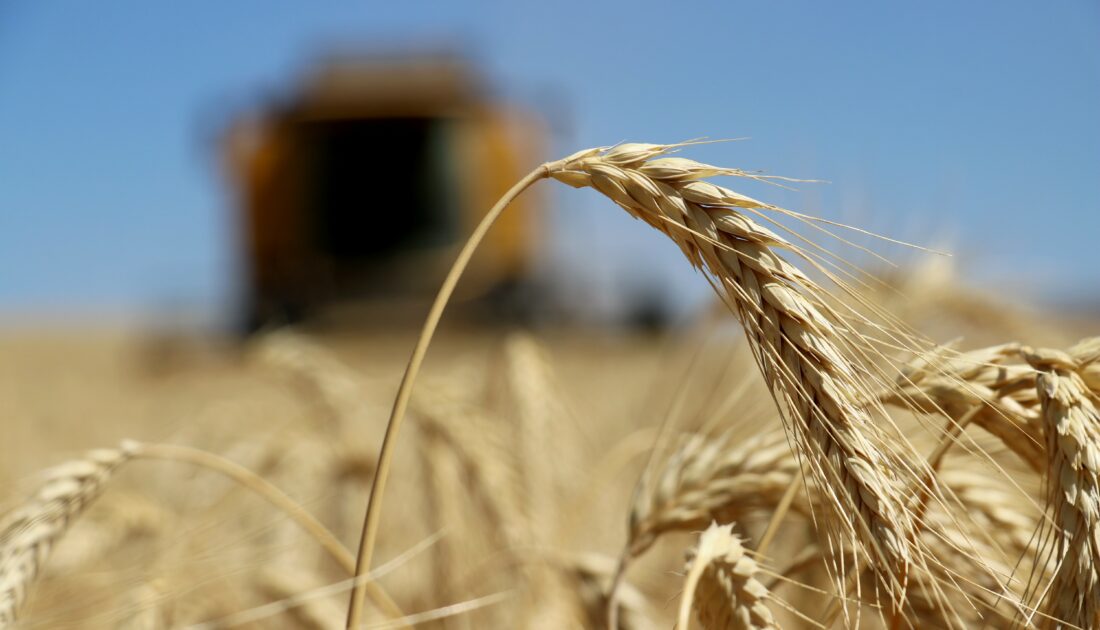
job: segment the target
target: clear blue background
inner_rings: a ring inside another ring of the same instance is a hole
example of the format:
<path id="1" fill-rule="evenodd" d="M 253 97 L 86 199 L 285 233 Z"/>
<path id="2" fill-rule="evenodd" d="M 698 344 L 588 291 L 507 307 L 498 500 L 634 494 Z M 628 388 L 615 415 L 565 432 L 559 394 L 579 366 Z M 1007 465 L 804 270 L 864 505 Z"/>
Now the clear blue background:
<path id="1" fill-rule="evenodd" d="M 555 127 L 553 154 L 624 140 L 673 141 L 700 136 L 752 136 L 752 141 L 700 148 L 691 155 L 732 166 L 832 181 L 793 193 L 750 186 L 749 193 L 897 236 L 954 250 L 968 279 L 1038 286 L 1047 297 L 1084 303 L 1100 295 L 1100 269 L 1095 256 L 1100 226 L 1100 5 L 1095 2 L 798 2 L 300 2 L 9 2 L 0 2 L 0 313 L 148 313 L 178 307 L 216 313 L 233 289 L 231 204 L 217 166 L 216 135 L 232 115 L 286 88 L 309 62 L 334 50 L 448 45 L 468 53 L 484 70 L 498 95 L 545 114 Z M 571 277 L 566 293 L 604 309 L 614 309 L 614 288 L 653 279 L 686 304 L 697 303 L 707 290 L 666 243 L 593 194 L 556 191 L 549 266 Z"/>

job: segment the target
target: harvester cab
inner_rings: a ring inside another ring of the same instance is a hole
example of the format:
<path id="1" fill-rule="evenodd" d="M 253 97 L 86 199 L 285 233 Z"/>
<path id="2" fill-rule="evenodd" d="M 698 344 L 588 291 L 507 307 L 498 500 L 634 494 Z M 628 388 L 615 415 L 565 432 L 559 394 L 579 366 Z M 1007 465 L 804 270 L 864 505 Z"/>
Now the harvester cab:
<path id="1" fill-rule="evenodd" d="M 226 136 L 224 151 L 237 211 L 242 269 L 240 324 L 248 332 L 270 324 L 297 322 L 343 306 L 418 302 L 431 295 L 467 235 L 497 198 L 541 158 L 543 131 L 535 116 L 492 100 L 470 67 L 456 58 L 419 57 L 415 58 L 359 58 L 336 60 L 319 65 L 289 96 L 267 110 L 251 112 L 234 121 Z M 463 283 L 462 297 L 474 300 L 504 293 L 523 282 L 531 269 L 535 196 L 527 195 L 499 221 L 476 256 Z"/>

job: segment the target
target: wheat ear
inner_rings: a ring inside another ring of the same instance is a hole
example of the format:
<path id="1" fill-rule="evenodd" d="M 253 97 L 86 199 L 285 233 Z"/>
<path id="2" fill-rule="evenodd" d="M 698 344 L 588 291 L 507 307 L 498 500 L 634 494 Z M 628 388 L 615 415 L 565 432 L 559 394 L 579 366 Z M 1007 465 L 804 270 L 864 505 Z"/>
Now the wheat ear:
<path id="1" fill-rule="evenodd" d="M 1066 624 L 1082 628 L 1100 628 L 1100 414 L 1097 409 L 1097 402 L 1078 372 L 1079 365 L 1069 354 L 1051 350 L 1025 350 L 1025 356 L 1030 364 L 1038 370 L 1037 389 L 1041 405 L 1048 459 L 1048 506 L 1056 532 L 1055 566 L 1054 575 L 1044 600 L 1042 626 L 1047 627 L 1062 627 Z"/>
<path id="2" fill-rule="evenodd" d="M 744 630 L 778 628 L 766 603 L 769 591 L 755 576 L 757 569 L 756 562 L 746 554 L 741 542 L 732 532 L 732 525 L 720 526 L 713 522 L 702 534 L 697 547 L 689 551 L 689 558 L 679 614 L 678 630 L 688 630 L 690 611 L 693 607 L 705 630 Z"/>
<path id="3" fill-rule="evenodd" d="M 741 519 L 749 510 L 773 508 L 799 473 L 797 464 L 781 432 L 772 431 L 738 442 L 731 432 L 713 438 L 698 434 L 689 436 L 655 477 L 650 489 L 645 483 L 636 494 L 631 509 L 627 553 L 631 556 L 638 556 L 651 546 L 661 534 L 670 531 L 697 530 L 712 521 L 729 522 Z M 803 512 L 808 508 L 804 499 L 798 506 Z"/>
<path id="4" fill-rule="evenodd" d="M 866 378 L 849 357 L 853 351 L 835 312 L 830 314 L 825 293 L 808 277 L 774 252 L 779 248 L 798 253 L 799 249 L 737 209 L 781 210 L 700 179 L 716 175 L 747 175 L 741 171 L 715 167 L 680 158 L 662 158 L 674 145 L 623 144 L 606 150 L 593 149 L 570 156 L 562 168 L 551 170 L 551 176 L 575 187 L 592 187 L 673 240 L 695 267 L 708 270 L 731 311 L 741 320 L 759 366 L 790 422 L 794 441 L 827 503 L 837 542 L 854 539 L 862 548 L 896 605 L 904 598 L 905 581 L 915 557 L 923 563 L 923 555 L 913 553 L 915 525 L 905 506 L 904 489 L 915 486 L 901 456 L 887 450 L 899 441 L 873 422 L 862 401 L 871 398 Z"/>
<path id="5" fill-rule="evenodd" d="M 33 497 L 3 519 L 0 529 L 0 629 L 13 625 L 32 585 L 53 547 L 66 532 L 72 520 L 80 515 L 96 497 L 118 467 L 132 457 L 133 444 L 125 441 L 119 448 L 94 450 L 89 452 L 82 458 L 65 463 L 48 471 L 46 480 Z"/>

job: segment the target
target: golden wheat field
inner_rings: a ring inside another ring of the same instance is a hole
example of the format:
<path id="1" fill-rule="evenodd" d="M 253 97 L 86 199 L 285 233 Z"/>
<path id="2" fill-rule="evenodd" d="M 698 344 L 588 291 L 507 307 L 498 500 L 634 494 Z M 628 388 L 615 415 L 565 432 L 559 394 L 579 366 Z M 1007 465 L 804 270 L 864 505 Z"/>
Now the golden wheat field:
<path id="1" fill-rule="evenodd" d="M 516 191 L 542 178 L 591 189 L 667 236 L 715 287 L 714 305 L 688 325 L 649 335 L 554 327 L 529 329 L 445 317 L 414 380 L 401 381 L 427 309 L 400 330 L 302 328 L 274 330 L 241 342 L 104 330 L 10 330 L 0 335 L 0 415 L 6 432 L 0 450 L 0 628 L 839 628 L 1100 628 L 1100 340 L 1100 321 L 1028 308 L 1012 297 L 959 283 L 948 260 L 931 253 L 886 274 L 847 265 L 844 230 L 735 192 L 737 179 L 761 177 L 672 155 L 681 146 L 626 144 L 584 151 L 538 168 Z"/>

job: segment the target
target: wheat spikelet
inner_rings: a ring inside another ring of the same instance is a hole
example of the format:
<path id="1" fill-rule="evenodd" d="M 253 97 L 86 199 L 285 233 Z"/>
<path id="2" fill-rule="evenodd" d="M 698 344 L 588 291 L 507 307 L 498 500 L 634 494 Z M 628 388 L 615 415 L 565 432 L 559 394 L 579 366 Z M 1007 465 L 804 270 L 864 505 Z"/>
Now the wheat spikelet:
<path id="1" fill-rule="evenodd" d="M 665 145 L 627 144 L 605 149 L 584 150 L 550 167 L 550 176 L 575 187 L 593 187 L 629 212 L 670 237 L 695 267 L 709 271 L 732 312 L 738 317 L 755 352 L 757 362 L 775 395 L 811 477 L 816 481 L 828 507 L 828 531 L 838 546 L 849 539 L 857 541 L 868 564 L 878 570 L 882 584 L 895 604 L 903 600 L 906 577 L 914 561 L 924 562 L 914 535 L 915 527 L 904 501 L 905 491 L 920 484 L 902 462 L 915 459 L 896 451 L 904 444 L 873 421 L 862 402 L 872 397 L 866 374 L 857 369 L 851 357 L 854 350 L 836 313 L 827 306 L 828 295 L 803 273 L 775 253 L 775 249 L 802 251 L 738 209 L 779 209 L 700 179 L 716 175 L 747 176 L 741 171 L 714 167 L 683 159 L 659 157 L 676 147 Z"/>
<path id="2" fill-rule="evenodd" d="M 47 472 L 47 479 L 34 496 L 0 522 L 0 628 L 6 628 L 13 624 L 31 586 L 53 547 L 65 533 L 72 519 L 78 516 L 95 498 L 117 468 L 131 457 L 134 446 L 127 442 L 116 449 L 91 450 L 84 458 L 67 462 Z"/>
<path id="3" fill-rule="evenodd" d="M 949 468 L 939 474 L 939 480 L 948 488 L 966 510 L 968 515 L 967 526 L 981 533 L 980 537 L 968 537 L 972 543 L 981 539 L 1000 547 L 1002 554 L 1015 561 L 1035 552 L 1034 532 L 1041 517 L 1037 507 L 1017 490 L 1013 488 L 1000 477 L 978 469 L 966 468 Z M 939 531 L 951 531 L 945 522 L 942 528 L 933 528 Z M 955 522 L 955 528 L 960 527 L 959 519 L 949 519 Z"/>
<path id="4" fill-rule="evenodd" d="M 755 578 L 757 563 L 746 554 L 739 539 L 732 532 L 732 525 L 720 526 L 713 522 L 702 534 L 696 548 L 690 550 L 680 615 L 679 630 L 687 630 L 687 611 L 693 607 L 703 627 L 709 630 L 745 630 L 774 628 L 778 627 L 765 601 L 770 597 L 767 588 Z"/>
<path id="5" fill-rule="evenodd" d="M 715 438 L 697 434 L 690 436 L 657 474 L 651 488 L 644 483 L 636 494 L 631 508 L 628 546 L 630 555 L 640 555 L 664 532 L 698 529 L 713 521 L 728 522 L 740 519 L 748 510 L 774 507 L 798 473 L 798 466 L 781 432 L 769 431 L 739 442 L 732 431 Z M 804 501 L 798 507 L 807 510 Z"/>
<path id="6" fill-rule="evenodd" d="M 1040 516 L 1037 509 L 1030 509 L 1031 505 L 1024 501 L 1019 492 L 1007 484 L 1004 479 L 985 471 L 967 468 L 951 468 L 940 473 L 940 481 L 948 488 L 966 510 L 974 527 L 983 532 L 1013 557 L 1017 558 L 1027 553 L 1034 553 L 1034 534 Z"/>
<path id="7" fill-rule="evenodd" d="M 1097 402 L 1078 373 L 1079 364 L 1070 354 L 1052 350 L 1025 350 L 1026 359 L 1038 370 L 1037 387 L 1042 409 L 1048 459 L 1048 506 L 1055 529 L 1055 573 L 1044 600 L 1042 626 L 1061 627 L 1066 624 L 1084 628 L 1100 628 L 1100 414 L 1097 409 Z"/>

